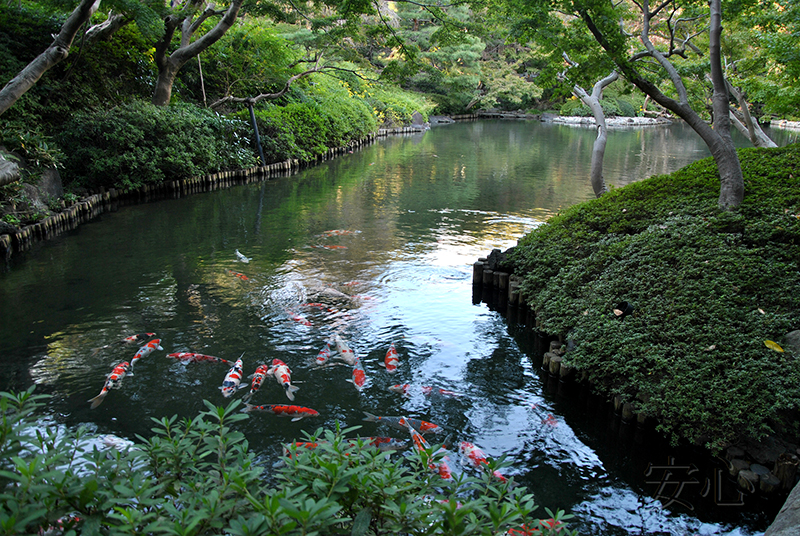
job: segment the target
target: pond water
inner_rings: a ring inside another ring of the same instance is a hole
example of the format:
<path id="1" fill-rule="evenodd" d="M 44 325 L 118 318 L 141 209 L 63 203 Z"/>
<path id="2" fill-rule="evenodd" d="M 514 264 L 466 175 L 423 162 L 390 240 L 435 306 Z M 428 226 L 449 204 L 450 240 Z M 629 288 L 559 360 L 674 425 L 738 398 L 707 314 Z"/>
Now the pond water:
<path id="1" fill-rule="evenodd" d="M 385 138 L 366 148 L 284 178 L 184 198 L 124 207 L 15 258 L 0 277 L 0 390 L 19 390 L 36 383 L 39 392 L 52 394 L 47 416 L 67 426 L 87 425 L 99 433 L 131 438 L 149 433 L 153 419 L 174 415 L 193 417 L 205 408 L 203 400 L 226 405 L 219 388 L 229 367 L 216 363 L 181 364 L 164 356 L 174 352 L 198 352 L 234 361 L 242 355 L 245 377 L 276 357 L 289 365 L 298 388 L 294 403 L 318 410 L 319 417 L 296 421 L 258 413 L 241 424 L 253 450 L 266 461 L 279 456 L 280 446 L 320 427 L 363 425 L 362 435 L 405 435 L 364 420 L 365 413 L 421 418 L 444 426 L 450 443 L 468 439 L 493 457 L 505 455 L 512 464 L 506 471 L 534 492 L 539 505 L 571 511 L 582 534 L 758 534 L 770 523 L 782 502 L 742 496 L 704 454 L 688 448 L 671 448 L 652 431 L 621 424 L 601 398 L 549 379 L 539 368 L 542 342 L 519 322 L 473 295 L 472 262 L 496 248 L 505 249 L 560 209 L 593 197 L 587 176 L 594 130 L 521 121 L 481 121 L 437 127 L 425 133 Z M 604 171 L 608 185 L 621 186 L 656 173 L 667 173 L 708 154 L 696 135 L 681 124 L 611 132 Z M 155 331 L 164 349 L 139 360 L 135 371 L 94 410 L 87 401 L 97 394 L 115 363 L 132 358 L 137 348 L 114 343 L 127 335 Z M 368 382 L 360 393 L 351 382 L 348 366 L 314 367 L 313 359 L 335 332 L 362 358 Z M 277 382 L 267 379 L 252 404 L 286 404 L 288 400 Z M 392 376 L 379 366 L 392 342 L 399 353 L 400 369 Z M 424 396 L 422 386 L 447 389 L 461 396 Z M 410 383 L 408 398 L 389 391 L 389 385 Z"/>

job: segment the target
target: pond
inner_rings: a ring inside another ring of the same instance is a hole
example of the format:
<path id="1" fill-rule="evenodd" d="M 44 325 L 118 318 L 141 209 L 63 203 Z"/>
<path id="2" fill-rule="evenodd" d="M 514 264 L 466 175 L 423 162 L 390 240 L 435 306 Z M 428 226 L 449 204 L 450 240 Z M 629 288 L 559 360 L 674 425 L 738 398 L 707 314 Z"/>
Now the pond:
<path id="1" fill-rule="evenodd" d="M 166 354 L 195 351 L 233 361 L 242 356 L 245 377 L 276 358 L 290 365 L 296 404 L 316 409 L 320 416 L 297 421 L 259 413 L 240 424 L 253 449 L 264 461 L 276 458 L 284 444 L 322 427 L 362 425 L 361 434 L 406 436 L 364 419 L 365 414 L 417 417 L 443 426 L 450 441 L 470 440 L 492 457 L 505 455 L 513 465 L 505 471 L 533 491 L 539 505 L 571 511 L 582 534 L 757 534 L 771 522 L 781 502 L 741 496 L 701 452 L 668 446 L 655 432 L 620 424 L 602 399 L 550 380 L 537 365 L 542 345 L 529 329 L 472 295 L 472 262 L 496 248 L 504 249 L 561 209 L 593 197 L 587 176 L 594 130 L 525 121 L 479 121 L 436 127 L 424 133 L 392 137 L 289 177 L 187 197 L 121 208 L 16 257 L 0 276 L 0 390 L 19 390 L 36 383 L 38 392 L 52 394 L 48 417 L 67 426 L 87 425 L 99 434 L 148 435 L 154 419 L 174 415 L 193 417 L 205 409 L 203 399 L 225 406 L 220 387 L 229 366 L 218 363 L 181 364 Z M 708 154 L 698 138 L 682 125 L 612 131 L 605 163 L 606 183 L 618 187 L 653 174 L 670 172 Z M 116 343 L 124 336 L 154 331 L 164 349 L 140 359 L 133 375 L 93 410 L 89 404 L 115 364 L 132 358 L 138 347 Z M 356 390 L 348 366 L 315 367 L 314 359 L 334 333 L 347 342 L 364 364 L 368 384 Z M 282 387 L 269 377 L 251 400 L 254 405 L 289 403 Z M 379 365 L 393 342 L 399 354 L 399 370 L 391 375 Z M 422 386 L 455 392 L 458 396 L 424 396 Z M 410 387 L 406 398 L 387 388 L 406 382 Z"/>

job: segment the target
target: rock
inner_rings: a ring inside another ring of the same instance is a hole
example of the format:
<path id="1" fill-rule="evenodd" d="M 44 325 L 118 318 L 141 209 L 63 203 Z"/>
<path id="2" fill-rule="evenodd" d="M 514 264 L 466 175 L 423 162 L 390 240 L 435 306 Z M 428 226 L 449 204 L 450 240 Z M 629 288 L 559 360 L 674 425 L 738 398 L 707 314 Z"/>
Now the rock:
<path id="1" fill-rule="evenodd" d="M 729 464 L 729 474 L 733 477 L 737 477 L 738 473 L 743 470 L 748 470 L 750 466 L 749 462 L 745 460 L 736 458 L 738 459 L 732 459 Z"/>
<path id="2" fill-rule="evenodd" d="M 0 186 L 14 182 L 20 179 L 19 168 L 18 164 L 10 160 L 0 159 Z"/>
<path id="3" fill-rule="evenodd" d="M 743 470 L 738 473 L 737 481 L 740 487 L 751 493 L 755 491 L 759 483 L 760 478 L 757 474 L 752 471 L 748 470 Z"/>
<path id="4" fill-rule="evenodd" d="M 800 330 L 795 330 L 786 334 L 784 341 L 784 346 L 792 352 L 795 356 L 800 357 Z"/>
<path id="5" fill-rule="evenodd" d="M 415 110 L 412 114 L 412 125 L 415 126 L 425 126 L 426 123 L 421 113 Z"/>
<path id="6" fill-rule="evenodd" d="M 46 200 L 50 198 L 61 198 L 64 194 L 63 184 L 59 173 L 57 169 L 46 169 L 37 183 L 36 186 L 40 193 Z"/>
<path id="7" fill-rule="evenodd" d="M 795 486 L 790 494 L 773 522 L 768 528 L 763 536 L 796 536 L 798 532 L 798 526 L 800 526 L 800 486 Z"/>

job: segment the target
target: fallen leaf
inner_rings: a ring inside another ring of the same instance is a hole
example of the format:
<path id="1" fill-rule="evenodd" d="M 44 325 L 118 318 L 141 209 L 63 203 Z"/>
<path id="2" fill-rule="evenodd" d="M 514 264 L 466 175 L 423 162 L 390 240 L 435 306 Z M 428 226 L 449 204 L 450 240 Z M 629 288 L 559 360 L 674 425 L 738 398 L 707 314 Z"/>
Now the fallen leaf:
<path id="1" fill-rule="evenodd" d="M 764 342 L 765 346 L 766 346 L 771 349 L 778 352 L 784 352 L 784 351 L 781 346 L 776 343 L 773 341 L 769 340 L 765 340 Z"/>
<path id="2" fill-rule="evenodd" d="M 764 310 L 760 308 L 758 308 L 758 311 L 762 314 L 766 314 Z"/>
<path id="3" fill-rule="evenodd" d="M 616 316 L 620 316 L 623 315 L 623 311 L 619 309 L 613 309 L 613 311 Z"/>
<path id="4" fill-rule="evenodd" d="M 712 345 L 707 348 L 706 347 L 706 351 L 712 351 L 716 349 L 716 344 Z"/>

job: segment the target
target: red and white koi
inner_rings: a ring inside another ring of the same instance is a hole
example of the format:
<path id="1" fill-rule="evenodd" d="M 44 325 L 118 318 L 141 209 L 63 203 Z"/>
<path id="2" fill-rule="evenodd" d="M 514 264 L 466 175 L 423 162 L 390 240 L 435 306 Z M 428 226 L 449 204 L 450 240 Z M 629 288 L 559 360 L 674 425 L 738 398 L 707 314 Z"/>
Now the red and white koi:
<path id="1" fill-rule="evenodd" d="M 270 404 L 266 405 L 252 405 L 246 403 L 243 412 L 265 412 L 284 417 L 291 417 L 293 422 L 304 418 L 320 416 L 318 412 L 310 408 L 293 405 Z"/>
<path id="2" fill-rule="evenodd" d="M 247 387 L 245 386 L 240 385 L 243 373 L 243 366 L 242 357 L 240 357 L 227 373 L 220 388 L 224 397 L 227 398 L 233 395 L 238 390 Z"/>
<path id="3" fill-rule="evenodd" d="M 96 354 L 101 350 L 109 348 L 113 344 L 141 344 L 148 340 L 148 338 L 155 336 L 155 333 L 139 333 L 132 335 L 128 336 L 111 344 L 107 344 L 93 350 L 92 355 Z"/>
<path id="4" fill-rule="evenodd" d="M 366 375 L 365 370 L 362 365 L 360 359 L 356 358 L 355 363 L 353 367 L 351 380 L 347 380 L 354 384 L 356 388 L 360 391 L 364 386 L 366 382 Z"/>
<path id="5" fill-rule="evenodd" d="M 394 438 L 378 436 L 379 437 L 362 437 L 362 438 L 347 440 L 351 443 L 356 443 L 360 441 L 365 445 L 375 447 L 384 452 L 400 450 L 404 450 L 408 448 L 408 442 Z"/>
<path id="6" fill-rule="evenodd" d="M 248 377 L 252 378 L 251 383 L 250 391 L 242 398 L 245 402 L 249 401 L 252 396 L 259 390 L 264 380 L 269 374 L 269 368 L 266 364 L 262 364 L 257 367 L 255 373 Z"/>
<path id="7" fill-rule="evenodd" d="M 247 257 L 241 253 L 240 253 L 238 249 L 236 249 L 235 252 L 236 257 L 239 262 L 248 263 L 253 259 Z"/>
<path id="8" fill-rule="evenodd" d="M 179 352 L 177 353 L 171 353 L 166 355 L 166 357 L 175 359 L 184 363 L 210 362 L 221 363 L 228 365 L 232 365 L 232 363 L 228 360 L 213 356 L 199 353 L 187 352 Z"/>
<path id="9" fill-rule="evenodd" d="M 412 441 L 419 451 L 424 452 L 430 451 L 431 447 L 418 431 L 410 424 L 409 419 L 404 418 L 405 426 L 411 435 Z M 436 464 L 432 462 L 429 462 L 429 468 L 440 475 L 444 479 L 450 479 L 452 474 L 445 460 L 443 458 L 440 463 Z"/>
<path id="10" fill-rule="evenodd" d="M 330 359 L 332 354 L 329 342 L 326 342 L 324 347 L 320 351 L 317 356 L 315 360 L 316 365 L 321 366 L 327 364 Z"/>
<path id="11" fill-rule="evenodd" d="M 291 370 L 284 362 L 279 359 L 275 358 L 272 363 L 272 365 L 268 371 L 268 374 L 274 375 L 277 381 L 284 389 L 288 399 L 292 401 L 294 400 L 294 394 L 299 388 L 291 384 Z"/>
<path id="12" fill-rule="evenodd" d="M 139 349 L 130 362 L 131 368 L 135 365 L 138 360 L 149 355 L 153 352 L 157 350 L 164 350 L 160 345 L 161 339 L 153 339 Z"/>
<path id="13" fill-rule="evenodd" d="M 379 364 L 385 368 L 387 372 L 392 373 L 396 372 L 398 367 L 399 361 L 399 356 L 394 344 L 391 343 L 385 357 L 384 362 Z"/>
<path id="14" fill-rule="evenodd" d="M 87 402 L 91 402 L 91 409 L 94 409 L 99 406 L 107 395 L 110 389 L 117 389 L 120 387 L 122 379 L 127 375 L 133 375 L 130 371 L 130 363 L 127 361 L 123 361 L 115 366 L 111 373 L 107 375 L 104 385 L 100 393 L 96 396 Z"/>
<path id="15" fill-rule="evenodd" d="M 438 433 L 443 429 L 439 426 L 429 422 L 416 419 L 409 419 L 399 416 L 377 416 L 367 412 L 364 412 L 366 416 L 363 420 L 368 422 L 383 423 L 396 429 L 405 431 L 409 425 L 422 434 L 431 433 Z"/>
<path id="16" fill-rule="evenodd" d="M 290 311 L 286 311 L 290 319 L 301 324 L 305 326 L 312 326 L 312 323 L 304 316 L 298 313 Z"/>
<path id="17" fill-rule="evenodd" d="M 459 452 L 465 456 L 470 462 L 473 467 L 481 469 L 488 469 L 489 467 L 488 462 L 485 455 L 478 447 L 471 443 L 466 441 L 459 442 Z M 508 481 L 502 474 L 495 470 L 491 473 L 497 478 L 503 482 Z"/>
<path id="18" fill-rule="evenodd" d="M 348 345 L 337 333 L 334 337 L 334 341 L 337 349 L 338 354 L 337 357 L 353 367 L 356 363 L 356 356 L 352 349 Z"/>

